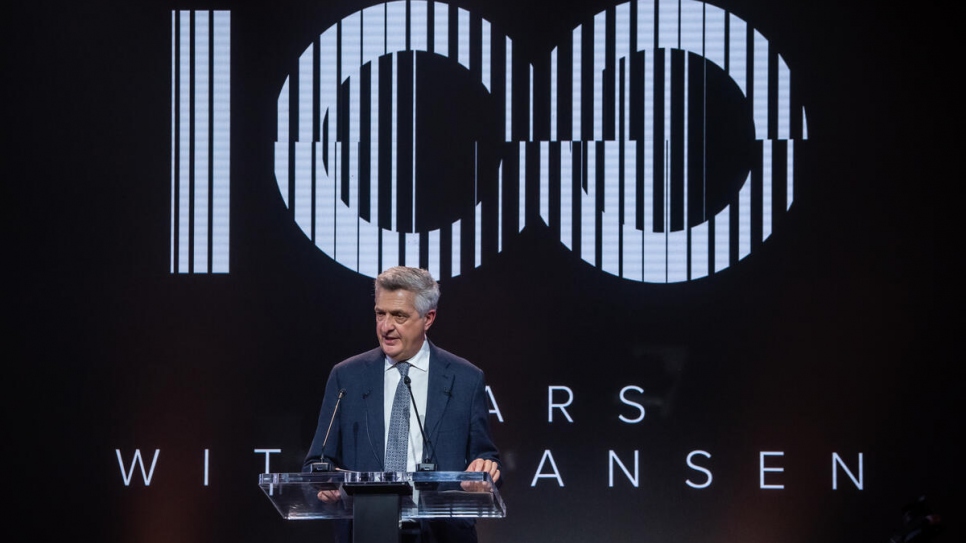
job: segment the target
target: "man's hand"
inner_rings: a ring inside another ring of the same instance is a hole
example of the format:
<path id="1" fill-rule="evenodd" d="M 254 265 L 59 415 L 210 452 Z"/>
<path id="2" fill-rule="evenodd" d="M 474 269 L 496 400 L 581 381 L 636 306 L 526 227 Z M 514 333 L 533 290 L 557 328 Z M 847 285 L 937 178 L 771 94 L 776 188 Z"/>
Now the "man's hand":
<path id="1" fill-rule="evenodd" d="M 470 463 L 466 470 L 468 472 L 488 472 L 493 483 L 495 483 L 499 480 L 500 476 L 499 464 L 493 460 L 478 458 Z M 491 488 L 490 483 L 481 481 L 465 481 L 461 483 L 461 488 L 466 491 L 475 492 L 490 492 Z"/>
<path id="2" fill-rule="evenodd" d="M 318 499 L 324 503 L 329 504 L 335 503 L 341 500 L 341 494 L 339 489 L 328 489 L 324 490 L 320 490 L 317 495 Z M 335 471 L 339 472 L 346 471 L 346 470 L 336 467 Z"/>
<path id="3" fill-rule="evenodd" d="M 327 490 L 320 490 L 317 495 L 319 500 L 327 504 L 337 503 L 341 498 L 339 489 L 329 489 Z"/>

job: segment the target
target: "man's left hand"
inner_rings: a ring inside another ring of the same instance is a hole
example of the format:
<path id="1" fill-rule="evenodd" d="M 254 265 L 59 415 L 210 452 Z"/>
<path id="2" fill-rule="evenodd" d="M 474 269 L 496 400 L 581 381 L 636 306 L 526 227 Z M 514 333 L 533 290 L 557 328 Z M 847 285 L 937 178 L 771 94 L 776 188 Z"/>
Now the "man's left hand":
<path id="1" fill-rule="evenodd" d="M 499 464 L 495 461 L 481 458 L 477 458 L 470 463 L 466 470 L 468 472 L 488 472 L 493 483 L 496 483 L 500 477 L 500 473 Z M 463 490 L 474 492 L 489 492 L 491 489 L 488 483 L 475 481 L 465 481 L 460 484 Z"/>

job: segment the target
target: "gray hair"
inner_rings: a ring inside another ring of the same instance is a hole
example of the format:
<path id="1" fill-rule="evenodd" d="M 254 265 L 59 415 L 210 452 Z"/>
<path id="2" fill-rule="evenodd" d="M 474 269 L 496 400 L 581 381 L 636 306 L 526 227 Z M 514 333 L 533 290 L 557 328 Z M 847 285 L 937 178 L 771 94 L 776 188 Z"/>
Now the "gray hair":
<path id="1" fill-rule="evenodd" d="M 374 284 L 375 290 L 383 289 L 387 291 L 406 290 L 415 293 L 414 305 L 420 317 L 424 317 L 429 311 L 437 308 L 440 292 L 438 284 L 429 272 L 424 269 L 401 266 L 397 266 L 387 269 L 376 277 Z"/>

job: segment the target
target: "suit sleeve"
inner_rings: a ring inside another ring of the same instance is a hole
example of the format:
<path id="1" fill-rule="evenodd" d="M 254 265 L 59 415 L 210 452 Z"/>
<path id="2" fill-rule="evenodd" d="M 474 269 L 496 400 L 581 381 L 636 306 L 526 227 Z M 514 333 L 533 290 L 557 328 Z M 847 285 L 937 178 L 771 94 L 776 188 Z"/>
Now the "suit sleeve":
<path id="1" fill-rule="evenodd" d="M 478 458 L 493 460 L 500 464 L 500 455 L 491 435 L 489 420 L 489 410 L 487 404 L 487 398 L 485 390 L 485 382 L 482 370 L 478 374 L 478 381 L 474 387 L 471 403 L 471 414 L 469 440 L 467 454 L 470 462 Z"/>

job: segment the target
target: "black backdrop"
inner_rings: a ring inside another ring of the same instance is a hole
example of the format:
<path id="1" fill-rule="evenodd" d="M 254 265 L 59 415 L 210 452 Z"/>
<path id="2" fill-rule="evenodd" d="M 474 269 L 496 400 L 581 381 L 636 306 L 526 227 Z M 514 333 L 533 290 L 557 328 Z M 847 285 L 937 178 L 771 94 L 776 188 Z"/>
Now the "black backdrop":
<path id="1" fill-rule="evenodd" d="M 809 140 L 800 153 L 795 203 L 769 240 L 745 260 L 712 278 L 666 286 L 616 279 L 581 261 L 540 228 L 527 228 L 486 265 L 442 282 L 443 295 L 433 341 L 483 366 L 504 419 L 492 422 L 504 456 L 508 518 L 480 523 L 485 541 L 651 541 L 740 542 L 884 541 L 902 529 L 901 507 L 926 494 L 946 522 L 945 542 L 961 540 L 962 426 L 951 319 L 958 292 L 955 187 L 960 184 L 954 44 L 954 13 L 933 3 L 891 6 L 869 2 L 729 1 L 721 4 L 761 31 L 788 61 L 809 117 Z M 346 269 L 317 250 L 294 225 L 278 194 L 272 169 L 276 98 L 298 55 L 318 32 L 365 5 L 357 2 L 39 2 L 4 8 L 4 191 L 8 316 L 7 417 L 16 431 L 7 493 L 23 507 L 27 539 L 52 540 L 84 536 L 99 541 L 316 541 L 329 531 L 324 522 L 284 522 L 255 484 L 265 458 L 254 449 L 282 449 L 271 458 L 271 471 L 297 471 L 312 435 L 325 377 L 333 363 L 373 345 L 370 280 Z M 170 22 L 172 9 L 232 10 L 232 189 L 231 274 L 170 274 Z M 546 52 L 555 38 L 613 3 L 498 2 L 455 2 L 500 24 L 522 50 Z M 124 484 L 116 449 L 129 464 L 136 449 L 159 458 L 151 484 Z M 617 418 L 637 414 L 618 397 L 626 385 L 642 386 L 653 400 L 642 423 L 628 425 Z M 573 423 L 546 420 L 549 386 L 571 387 Z M 612 449 L 627 466 L 640 453 L 640 485 L 635 489 L 619 471 L 608 486 L 608 453 Z M 839 471 L 839 490 L 832 490 L 833 452 L 855 472 L 860 452 L 864 461 L 862 490 Z M 759 453 L 783 451 L 767 463 L 785 470 L 767 477 L 784 489 L 759 489 Z M 550 449 L 565 486 L 547 478 L 531 485 L 544 451 Z M 705 477 L 686 465 L 694 449 L 711 453 L 697 462 L 714 474 L 710 488 L 690 488 Z M 209 451 L 208 485 L 204 485 L 205 450 Z"/>

